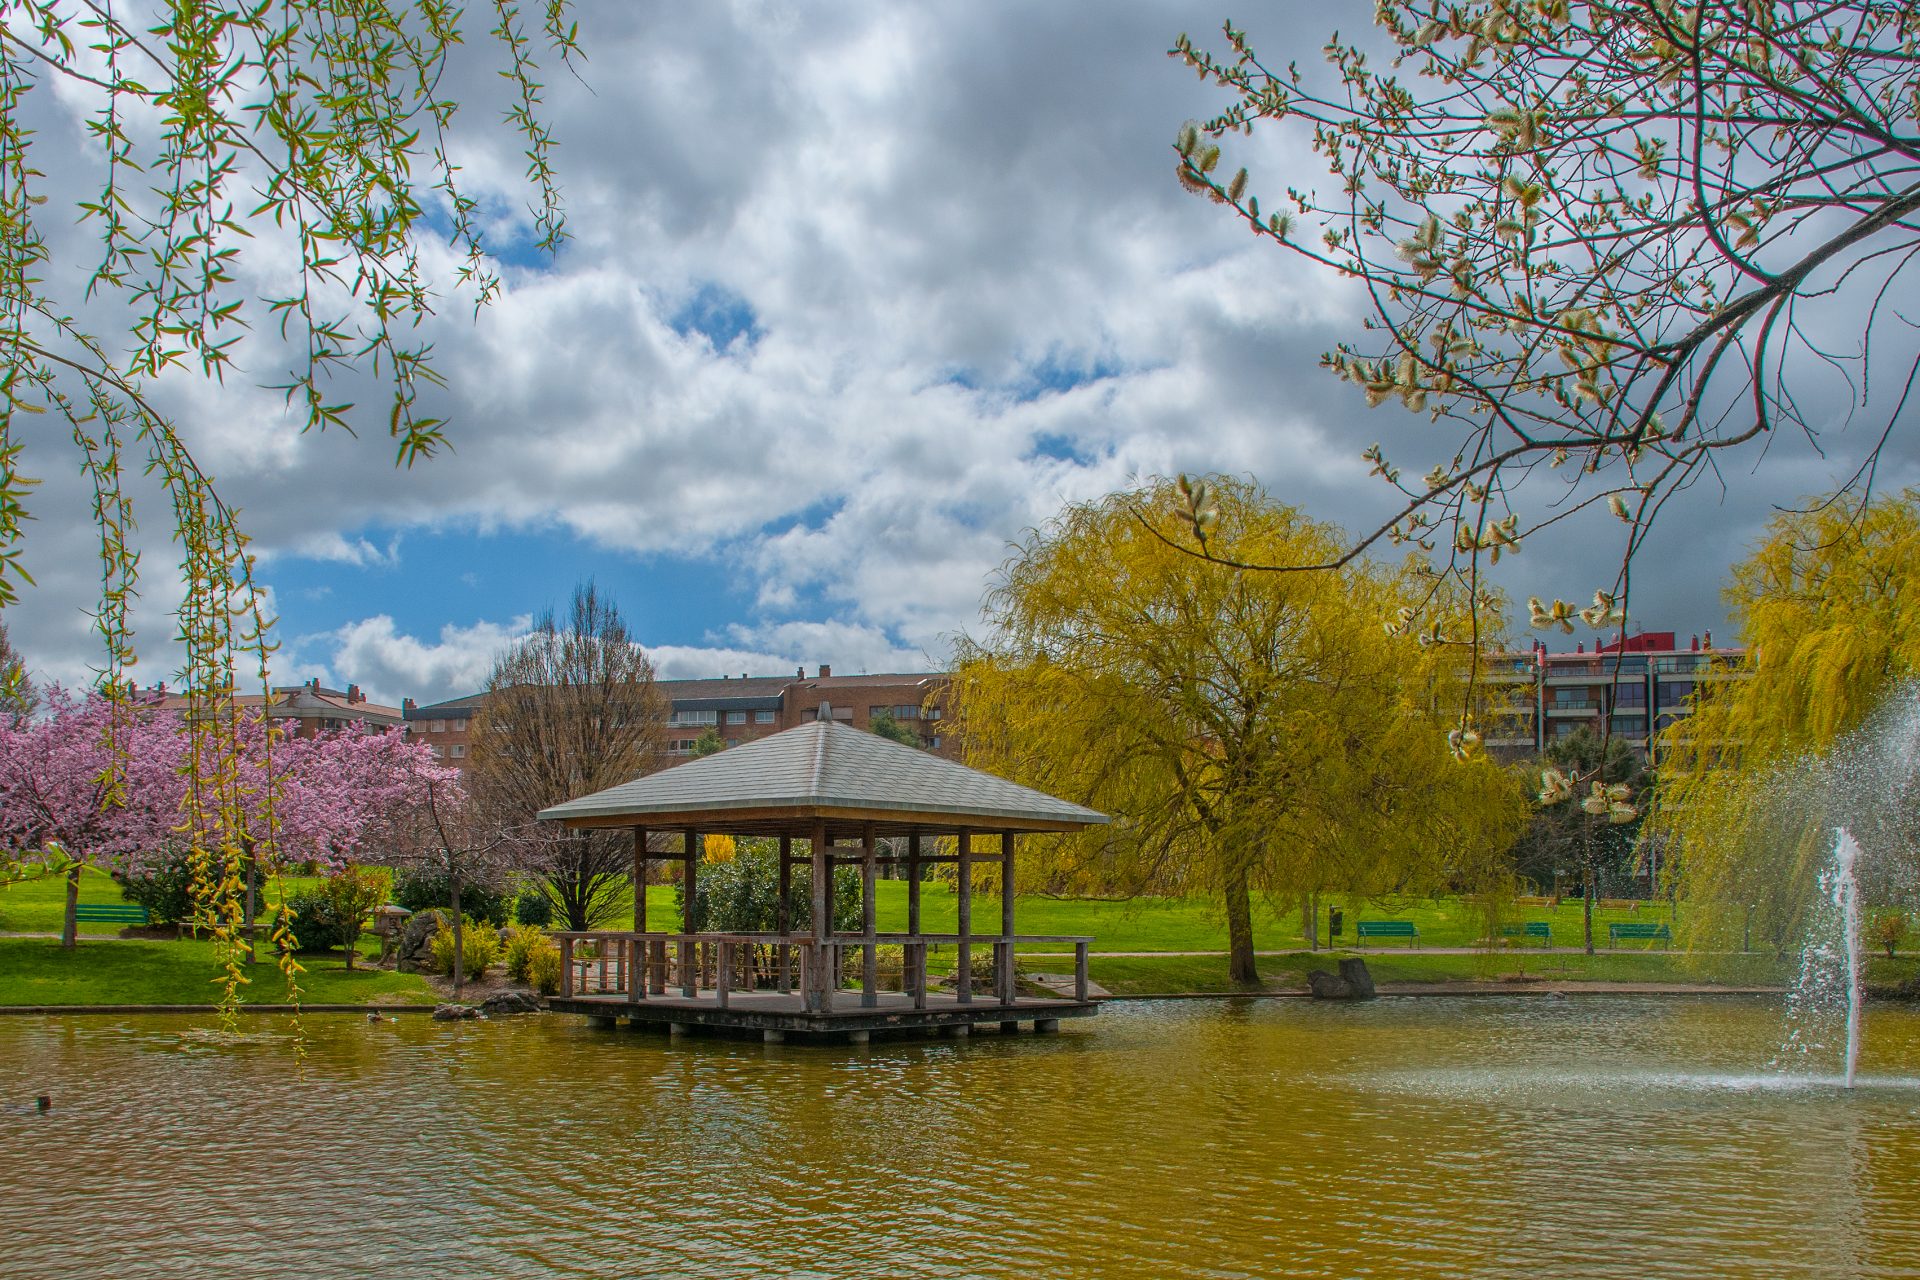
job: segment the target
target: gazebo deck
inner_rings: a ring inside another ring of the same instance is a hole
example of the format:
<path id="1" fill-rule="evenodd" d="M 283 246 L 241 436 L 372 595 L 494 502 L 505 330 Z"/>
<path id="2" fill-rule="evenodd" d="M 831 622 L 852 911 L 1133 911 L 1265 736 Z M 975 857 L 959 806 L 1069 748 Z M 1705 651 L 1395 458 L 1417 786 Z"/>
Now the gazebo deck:
<path id="1" fill-rule="evenodd" d="M 1011 1006 L 988 996 L 964 1003 L 951 993 L 928 993 L 921 1008 L 907 993 L 879 992 L 873 1005 L 861 1005 L 859 992 L 842 992 L 830 1011 L 808 1011 L 804 995 L 770 990 L 732 993 L 723 1008 L 716 990 L 701 990 L 690 998 L 679 994 L 649 996 L 645 1001 L 631 1001 L 623 994 L 552 997 L 548 1005 L 556 1012 L 582 1015 L 608 1023 L 626 1020 L 636 1028 L 651 1026 L 672 1030 L 738 1031 L 760 1033 L 763 1038 L 855 1036 L 861 1038 L 876 1033 L 954 1034 L 953 1027 L 968 1030 L 979 1024 L 997 1025 L 1004 1032 L 1025 1023 L 1042 1032 L 1055 1030 L 1059 1019 L 1093 1016 L 1098 1005 L 1069 998 L 1018 997 Z"/>

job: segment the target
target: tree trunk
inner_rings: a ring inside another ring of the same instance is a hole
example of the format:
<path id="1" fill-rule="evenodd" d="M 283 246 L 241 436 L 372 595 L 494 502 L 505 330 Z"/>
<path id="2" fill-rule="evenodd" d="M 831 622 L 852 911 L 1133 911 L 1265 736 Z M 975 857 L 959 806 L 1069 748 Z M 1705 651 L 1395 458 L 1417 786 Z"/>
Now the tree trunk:
<path id="1" fill-rule="evenodd" d="M 1239 986 L 1258 986 L 1259 980 L 1255 960 L 1250 904 L 1250 894 L 1246 867 L 1234 866 L 1228 870 L 1224 890 L 1228 929 L 1230 982 Z"/>
<path id="2" fill-rule="evenodd" d="M 1317 896 L 1310 893 L 1302 896 L 1300 905 L 1301 915 L 1301 933 L 1310 951 L 1317 951 L 1319 947 Z"/>
<path id="3" fill-rule="evenodd" d="M 68 871 L 66 877 L 67 881 L 61 943 L 63 949 L 73 949 L 77 942 L 77 909 L 81 878 L 81 866 L 76 862 Z"/>
<path id="4" fill-rule="evenodd" d="M 257 865 L 248 848 L 245 865 L 245 894 L 243 906 L 243 923 L 246 940 L 247 962 L 251 964 L 256 962 L 255 941 L 255 925 L 257 909 Z"/>
<path id="5" fill-rule="evenodd" d="M 453 969 L 453 987 L 456 998 L 461 994 L 464 981 L 463 924 L 461 905 L 461 879 L 457 869 L 452 869 L 449 878 L 451 893 L 452 925 L 454 944 Z"/>

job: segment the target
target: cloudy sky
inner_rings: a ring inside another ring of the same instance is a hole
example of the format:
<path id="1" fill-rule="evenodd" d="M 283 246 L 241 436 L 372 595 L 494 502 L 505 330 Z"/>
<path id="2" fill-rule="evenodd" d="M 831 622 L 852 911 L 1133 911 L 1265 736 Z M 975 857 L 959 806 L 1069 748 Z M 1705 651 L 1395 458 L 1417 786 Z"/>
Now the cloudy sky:
<path id="1" fill-rule="evenodd" d="M 474 88 L 461 155 L 471 190 L 484 198 L 507 290 L 480 316 L 453 299 L 433 326 L 456 452 L 410 472 L 394 469 L 382 430 L 302 436 L 247 378 L 174 392 L 179 414 L 253 535 L 280 617 L 277 677 L 359 683 L 378 698 L 433 700 L 472 689 L 514 631 L 590 576 L 617 600 L 668 676 L 777 673 L 825 662 L 844 672 L 920 669 L 945 661 L 950 636 L 977 623 L 980 597 L 1012 540 L 1066 503 L 1177 470 L 1249 474 L 1316 516 L 1361 528 L 1387 509 L 1359 454 L 1372 440 L 1393 436 L 1411 475 L 1452 453 L 1394 408 L 1372 409 L 1315 367 L 1320 351 L 1357 332 L 1362 313 L 1353 290 L 1266 247 L 1175 184 L 1170 146 L 1181 121 L 1217 112 L 1224 100 L 1164 53 L 1179 31 L 1214 32 L 1225 13 L 1216 4 L 618 4 L 580 6 L 588 59 L 579 78 L 549 75 L 549 107 L 573 238 L 555 260 L 530 255 L 513 138 L 486 132 L 490 70 L 461 68 Z M 1724 628 L 1720 582 L 1777 502 L 1822 489 L 1851 466 L 1844 431 L 1823 459 L 1789 441 L 1675 512 L 1638 572 L 1636 613 L 1649 630 Z M 42 477 L 28 566 L 40 583 L 3 620 L 39 675 L 83 682 L 95 651 L 86 611 L 99 590 L 73 455 L 38 441 L 27 462 Z M 1529 548 L 1501 581 L 1516 596 L 1585 593 L 1611 580 L 1618 527 L 1597 523 Z M 1286 8 L 1250 31 L 1273 60 L 1314 60 L 1332 27 L 1363 27 L 1370 3 Z M 140 677 L 168 676 L 170 583 L 163 511 L 149 511 Z M 1323 171 L 1274 130 L 1239 145 L 1273 187 Z M 1910 449 L 1880 478 L 1913 483 Z"/>

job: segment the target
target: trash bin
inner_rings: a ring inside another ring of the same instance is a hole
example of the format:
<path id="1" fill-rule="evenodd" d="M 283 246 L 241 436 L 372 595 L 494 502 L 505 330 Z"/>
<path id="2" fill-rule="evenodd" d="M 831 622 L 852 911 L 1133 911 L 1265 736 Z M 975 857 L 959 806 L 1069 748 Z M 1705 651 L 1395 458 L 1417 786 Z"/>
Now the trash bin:
<path id="1" fill-rule="evenodd" d="M 1342 909 L 1338 907 L 1330 907 L 1328 914 L 1328 932 L 1330 938 L 1337 938 L 1343 933 L 1344 917 Z"/>

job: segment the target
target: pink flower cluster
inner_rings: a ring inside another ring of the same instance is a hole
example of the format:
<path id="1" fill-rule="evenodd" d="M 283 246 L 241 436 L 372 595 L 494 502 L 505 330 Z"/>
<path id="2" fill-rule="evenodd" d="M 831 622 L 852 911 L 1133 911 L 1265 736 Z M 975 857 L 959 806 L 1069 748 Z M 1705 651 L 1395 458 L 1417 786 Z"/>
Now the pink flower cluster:
<path id="1" fill-rule="evenodd" d="M 40 719 L 0 725 L 0 847 L 30 855 L 58 844 L 68 855 L 108 869 L 138 871 L 187 839 L 185 808 L 191 751 L 212 752 L 210 742 L 196 743 L 182 721 L 147 704 L 116 705 L 94 692 L 79 698 L 56 688 L 48 693 Z M 429 784 L 443 797 L 460 795 L 458 772 L 436 765 L 429 747 L 398 734 L 351 728 L 308 739 L 283 739 L 258 720 L 247 720 L 239 729 L 236 784 L 225 809 L 240 823 L 244 842 L 278 864 L 315 862 L 330 869 L 351 861 L 380 862 L 388 852 L 381 840 L 404 827 L 410 811 L 423 804 Z"/>

